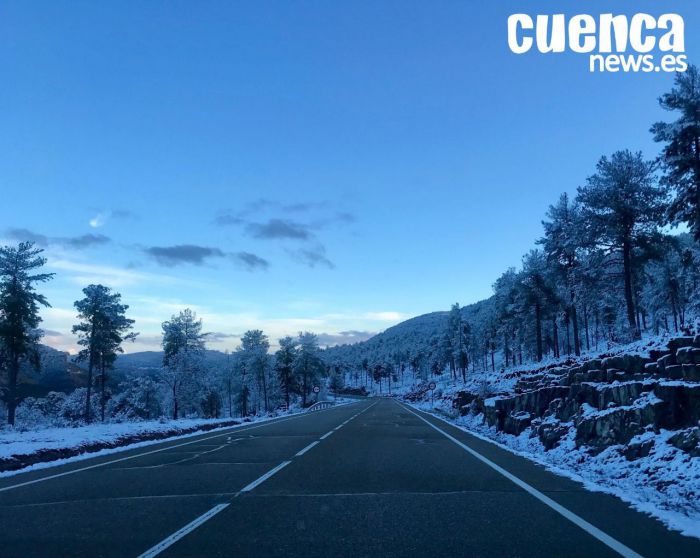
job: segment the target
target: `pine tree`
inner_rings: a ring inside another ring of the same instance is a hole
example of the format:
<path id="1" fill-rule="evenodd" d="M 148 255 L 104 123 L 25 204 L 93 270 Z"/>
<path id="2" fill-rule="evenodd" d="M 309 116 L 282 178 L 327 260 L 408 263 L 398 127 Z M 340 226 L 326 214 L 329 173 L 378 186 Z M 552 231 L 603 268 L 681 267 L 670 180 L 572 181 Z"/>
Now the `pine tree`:
<path id="1" fill-rule="evenodd" d="M 296 341 L 291 337 L 287 336 L 279 340 L 279 349 L 276 353 L 276 361 L 275 368 L 277 372 L 279 383 L 284 392 L 285 402 L 288 410 L 290 406 L 290 394 L 296 390 L 296 384 L 294 374 L 294 364 L 296 357 Z"/>
<path id="2" fill-rule="evenodd" d="M 268 355 L 269 346 L 269 341 L 266 335 L 260 330 L 250 330 L 245 332 L 241 340 L 241 345 L 238 350 L 240 356 L 248 373 L 252 374 L 256 381 L 259 389 L 258 393 L 262 392 L 265 413 L 269 412 L 269 404 L 267 374 L 269 366 Z"/>
<path id="3" fill-rule="evenodd" d="M 298 345 L 297 354 L 295 362 L 295 370 L 300 386 L 302 398 L 302 406 L 306 407 L 308 394 L 316 381 L 325 373 L 325 367 L 320 355 L 317 336 L 309 332 L 301 332 L 298 337 Z"/>
<path id="4" fill-rule="evenodd" d="M 39 306 L 50 307 L 49 303 L 44 296 L 36 292 L 35 285 L 46 282 L 53 278 L 54 273 L 33 273 L 45 265 L 46 259 L 40 255 L 44 250 L 35 248 L 33 244 L 22 242 L 16 248 L 7 246 L 0 248 L 0 354 L 7 370 L 7 385 L 5 397 L 8 411 L 7 420 L 9 425 L 14 425 L 17 403 L 17 384 L 20 368 L 23 362 L 28 362 L 38 370 L 39 364 L 38 344 L 43 333 L 38 329 L 41 322 Z"/>
<path id="5" fill-rule="evenodd" d="M 78 314 L 79 323 L 72 328 L 72 332 L 79 336 L 78 344 L 84 348 L 78 353 L 78 360 L 86 360 L 88 364 L 88 375 L 85 408 L 85 418 L 88 424 L 91 420 L 91 391 L 95 366 L 100 370 L 100 398 L 101 420 L 105 420 L 105 408 L 107 400 L 105 389 L 106 383 L 106 370 L 112 367 L 118 353 L 123 352 L 122 343 L 127 340 L 133 340 L 137 334 L 129 332 L 133 326 L 134 320 L 128 319 L 125 315 L 128 305 L 121 304 L 121 295 L 102 285 L 90 285 L 82 289 L 85 297 L 74 304 Z"/>
<path id="6" fill-rule="evenodd" d="M 579 254 L 587 242 L 581 235 L 582 225 L 580 208 L 576 202 L 571 203 L 567 193 L 560 195 L 559 203 L 550 206 L 547 215 L 548 220 L 543 222 L 545 237 L 538 242 L 542 245 L 550 264 L 554 265 L 554 271 L 560 276 L 568 298 L 567 310 L 573 325 L 574 351 L 577 356 L 581 354 L 576 294 L 578 281 Z"/>
<path id="7" fill-rule="evenodd" d="M 586 232 L 599 247 L 622 255 L 622 270 L 627 319 L 630 331 L 636 339 L 640 336 L 635 310 L 633 277 L 635 250 L 644 244 L 658 229 L 663 220 L 663 191 L 657 186 L 654 175 L 654 163 L 643 160 L 641 152 L 634 153 L 625 150 L 616 152 L 609 158 L 604 156 L 598 161 L 596 173 L 588 178 L 585 186 L 579 187 L 577 200 L 581 203 L 583 220 L 587 227 Z"/>
<path id="8" fill-rule="evenodd" d="M 650 128 L 656 141 L 664 144 L 661 156 L 664 172 L 663 181 L 675 195 L 668 209 L 668 216 L 671 223 L 687 223 L 696 240 L 700 241 L 700 74 L 695 66 L 690 65 L 686 72 L 675 73 L 675 85 L 670 92 L 659 97 L 659 104 L 665 110 L 679 113 L 678 119 L 673 122 L 657 122 Z"/>
<path id="9" fill-rule="evenodd" d="M 163 336 L 162 344 L 164 351 L 161 379 L 168 387 L 172 395 L 173 409 L 173 418 L 178 419 L 181 393 L 183 386 L 194 383 L 193 375 L 197 373 L 205 348 L 205 342 L 206 334 L 202 333 L 202 321 L 197 319 L 196 314 L 189 309 L 186 309 L 162 324 Z"/>

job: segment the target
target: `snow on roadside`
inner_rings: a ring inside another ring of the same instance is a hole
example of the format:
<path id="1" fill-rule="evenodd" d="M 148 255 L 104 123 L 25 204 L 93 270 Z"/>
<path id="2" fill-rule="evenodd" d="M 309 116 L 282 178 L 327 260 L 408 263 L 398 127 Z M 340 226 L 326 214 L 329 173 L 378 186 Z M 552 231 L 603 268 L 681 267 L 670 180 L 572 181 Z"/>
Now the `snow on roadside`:
<path id="1" fill-rule="evenodd" d="M 700 538 L 700 458 L 693 457 L 665 442 L 676 432 L 663 430 L 659 433 L 647 432 L 633 439 L 630 443 L 643 442 L 653 438 L 654 444 L 648 456 L 629 460 L 623 454 L 624 445 L 610 446 L 598 454 L 589 453 L 585 447 L 575 448 L 575 428 L 571 428 L 557 447 L 546 451 L 538 437 L 530 437 L 531 429 L 527 429 L 518 436 L 499 432 L 485 423 L 481 414 L 459 416 L 451 406 L 451 397 L 436 398 L 434 408 L 429 399 L 415 402 L 405 401 L 410 405 L 444 420 L 481 439 L 494 443 L 502 448 L 540 464 L 552 472 L 582 483 L 587 490 L 615 495 L 635 508 L 660 520 L 670 528 L 679 531 L 684 535 Z"/>
<path id="2" fill-rule="evenodd" d="M 25 431 L 10 429 L 0 430 L 0 460 L 13 458 L 13 456 L 32 456 L 47 450 L 76 450 L 99 443 L 116 444 L 128 437 L 182 431 L 166 437 L 101 449 L 97 451 L 88 451 L 66 458 L 39 462 L 20 469 L 0 472 L 0 478 L 8 477 L 27 472 L 148 446 L 174 440 L 215 433 L 222 428 L 240 428 L 300 414 L 306 411 L 300 408 L 293 408 L 286 412 L 281 412 L 272 416 L 252 417 L 243 421 L 239 419 L 186 419 L 159 421 L 148 421 L 96 424 L 74 427 L 56 427 Z M 357 400 L 338 397 L 335 401 L 335 407 L 357 402 Z M 192 432 L 187 430 L 209 426 L 209 430 L 199 430 Z M 234 420 L 240 424 L 229 425 Z"/>

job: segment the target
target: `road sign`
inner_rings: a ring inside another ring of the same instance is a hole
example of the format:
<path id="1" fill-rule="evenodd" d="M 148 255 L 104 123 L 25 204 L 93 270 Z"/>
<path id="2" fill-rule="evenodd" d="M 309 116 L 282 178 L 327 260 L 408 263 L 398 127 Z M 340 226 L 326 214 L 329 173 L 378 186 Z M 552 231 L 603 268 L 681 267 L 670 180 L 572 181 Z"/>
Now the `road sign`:
<path id="1" fill-rule="evenodd" d="M 317 394 L 318 393 L 320 392 L 320 387 L 318 386 L 313 386 L 312 391 Z"/>
<path id="2" fill-rule="evenodd" d="M 436 383 L 433 381 L 432 380 L 429 384 L 429 388 L 430 390 L 434 390 L 436 387 Z"/>

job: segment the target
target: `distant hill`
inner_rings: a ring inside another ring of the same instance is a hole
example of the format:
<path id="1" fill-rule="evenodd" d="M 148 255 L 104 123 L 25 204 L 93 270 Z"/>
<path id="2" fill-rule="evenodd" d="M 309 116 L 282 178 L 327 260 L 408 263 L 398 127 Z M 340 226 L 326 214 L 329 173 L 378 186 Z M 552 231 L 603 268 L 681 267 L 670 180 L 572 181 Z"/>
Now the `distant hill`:
<path id="1" fill-rule="evenodd" d="M 438 345 L 448 323 L 449 311 L 436 311 L 409 319 L 389 328 L 367 340 L 349 345 L 340 345 L 326 349 L 324 355 L 327 363 L 341 362 L 359 366 L 365 358 L 371 363 L 394 362 L 399 358 L 403 363 L 407 362 L 414 356 L 419 354 L 424 357 L 423 364 L 428 362 L 432 354 L 438 350 Z M 486 299 L 461 308 L 464 320 L 473 324 L 485 323 L 485 316 L 494 311 L 494 297 Z"/>

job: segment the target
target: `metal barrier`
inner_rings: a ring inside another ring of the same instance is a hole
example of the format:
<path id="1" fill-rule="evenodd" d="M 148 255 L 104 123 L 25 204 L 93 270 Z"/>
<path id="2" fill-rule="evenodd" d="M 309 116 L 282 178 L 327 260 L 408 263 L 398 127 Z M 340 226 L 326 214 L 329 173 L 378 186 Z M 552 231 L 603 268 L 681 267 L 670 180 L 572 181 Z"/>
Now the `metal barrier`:
<path id="1" fill-rule="evenodd" d="M 320 401 L 315 403 L 307 409 L 307 412 L 309 412 L 326 409 L 335 405 L 332 401 Z"/>

